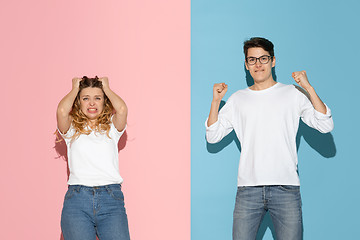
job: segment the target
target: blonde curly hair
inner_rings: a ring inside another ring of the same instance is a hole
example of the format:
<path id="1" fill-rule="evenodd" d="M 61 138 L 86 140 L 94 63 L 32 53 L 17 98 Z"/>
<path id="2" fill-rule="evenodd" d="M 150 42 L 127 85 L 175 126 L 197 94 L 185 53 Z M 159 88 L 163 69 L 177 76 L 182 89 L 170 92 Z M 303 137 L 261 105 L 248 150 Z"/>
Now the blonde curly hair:
<path id="1" fill-rule="evenodd" d="M 93 130 L 97 132 L 102 133 L 106 132 L 107 136 L 110 138 L 109 134 L 111 121 L 111 118 L 114 112 L 114 109 L 110 101 L 104 92 L 103 89 L 102 83 L 96 75 L 95 78 L 89 78 L 85 75 L 79 83 L 79 91 L 75 100 L 74 101 L 70 115 L 72 118 L 72 124 L 75 130 L 75 134 L 71 137 L 71 141 L 73 141 L 77 138 L 82 134 L 89 135 Z M 96 120 L 95 127 L 91 129 L 85 128 L 88 126 L 89 118 L 81 111 L 80 104 L 80 93 L 83 89 L 88 87 L 95 88 L 99 88 L 103 91 L 104 97 L 104 106 L 103 110 L 99 115 Z"/>

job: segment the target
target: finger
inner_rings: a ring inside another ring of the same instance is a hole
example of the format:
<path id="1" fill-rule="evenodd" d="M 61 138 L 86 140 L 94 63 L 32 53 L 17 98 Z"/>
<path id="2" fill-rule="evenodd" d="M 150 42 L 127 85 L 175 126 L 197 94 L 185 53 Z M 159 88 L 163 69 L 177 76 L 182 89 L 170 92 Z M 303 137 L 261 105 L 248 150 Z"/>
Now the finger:
<path id="1" fill-rule="evenodd" d="M 222 83 L 217 83 L 219 84 L 214 84 L 214 88 L 222 88 L 223 84 L 222 86 Z"/>
<path id="2" fill-rule="evenodd" d="M 301 81 L 301 75 L 300 77 L 299 72 L 294 72 L 292 76 L 294 80 L 298 83 Z"/>
<path id="3" fill-rule="evenodd" d="M 228 87 L 226 84 L 225 86 L 220 89 L 222 90 L 218 92 L 220 93 L 224 93 L 224 95 L 227 91 Z"/>
<path id="4" fill-rule="evenodd" d="M 221 93 L 223 91 L 224 87 L 221 85 L 216 88 L 216 89 L 218 93 Z"/>
<path id="5" fill-rule="evenodd" d="M 222 87 L 218 87 L 220 88 L 216 88 L 216 92 L 219 93 L 223 92 L 224 90 L 224 88 Z"/>
<path id="6" fill-rule="evenodd" d="M 293 71 L 292 76 L 295 78 L 299 76 L 301 72 L 297 71 L 295 72 L 294 73 Z"/>

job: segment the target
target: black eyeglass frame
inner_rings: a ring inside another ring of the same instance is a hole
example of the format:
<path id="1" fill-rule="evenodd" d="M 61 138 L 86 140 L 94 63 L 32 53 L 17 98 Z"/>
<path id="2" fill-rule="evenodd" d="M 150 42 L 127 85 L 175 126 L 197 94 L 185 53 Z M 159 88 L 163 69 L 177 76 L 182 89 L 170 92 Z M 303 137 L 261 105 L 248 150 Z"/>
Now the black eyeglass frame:
<path id="1" fill-rule="evenodd" d="M 258 61 L 262 64 L 266 64 L 275 56 L 266 55 L 264 55 L 257 58 L 253 57 L 248 57 L 245 59 L 248 64 L 251 65 L 255 65 L 258 60 L 260 60 Z M 260 59 L 265 57 L 266 57 L 267 57 L 267 61 L 266 62 L 262 62 Z M 249 58 L 254 59 L 255 59 L 255 62 L 253 63 L 249 63 Z"/>

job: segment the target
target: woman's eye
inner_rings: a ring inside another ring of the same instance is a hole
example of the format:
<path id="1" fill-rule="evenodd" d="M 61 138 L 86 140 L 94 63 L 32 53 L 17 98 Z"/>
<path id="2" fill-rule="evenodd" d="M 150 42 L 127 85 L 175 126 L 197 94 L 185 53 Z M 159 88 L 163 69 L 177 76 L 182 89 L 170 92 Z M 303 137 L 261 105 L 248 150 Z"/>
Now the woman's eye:
<path id="1" fill-rule="evenodd" d="M 83 102 L 84 101 L 88 100 L 88 98 L 83 98 Z"/>
<path id="2" fill-rule="evenodd" d="M 101 98 L 99 97 L 97 98 L 95 99 L 97 100 L 101 100 Z"/>

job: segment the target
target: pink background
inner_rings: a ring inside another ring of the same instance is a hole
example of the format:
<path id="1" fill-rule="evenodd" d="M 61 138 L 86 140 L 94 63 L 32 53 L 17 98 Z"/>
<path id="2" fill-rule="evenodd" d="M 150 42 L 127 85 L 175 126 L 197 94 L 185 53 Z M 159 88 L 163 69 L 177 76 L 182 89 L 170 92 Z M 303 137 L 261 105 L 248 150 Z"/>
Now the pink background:
<path id="1" fill-rule="evenodd" d="M 33 1 L 5 1 L 0 8 L 1 44 L 1 119 L 0 130 L 1 134 L 0 215 L 0 227 L 1 239 L 61 239 L 60 217 L 63 200 L 67 187 L 67 169 L 64 157 L 64 146 L 55 144 L 54 132 L 56 128 L 55 112 L 58 102 L 71 90 L 71 79 L 75 76 L 108 76 L 111 88 L 124 98 L 129 108 L 127 135 L 121 140 L 120 163 L 120 172 L 124 180 L 123 188 L 132 239 L 164 239 L 181 240 L 190 239 L 190 1 L 144 0 L 118 0 L 94 1 L 90 0 L 62 1 L 37 0 Z"/>

